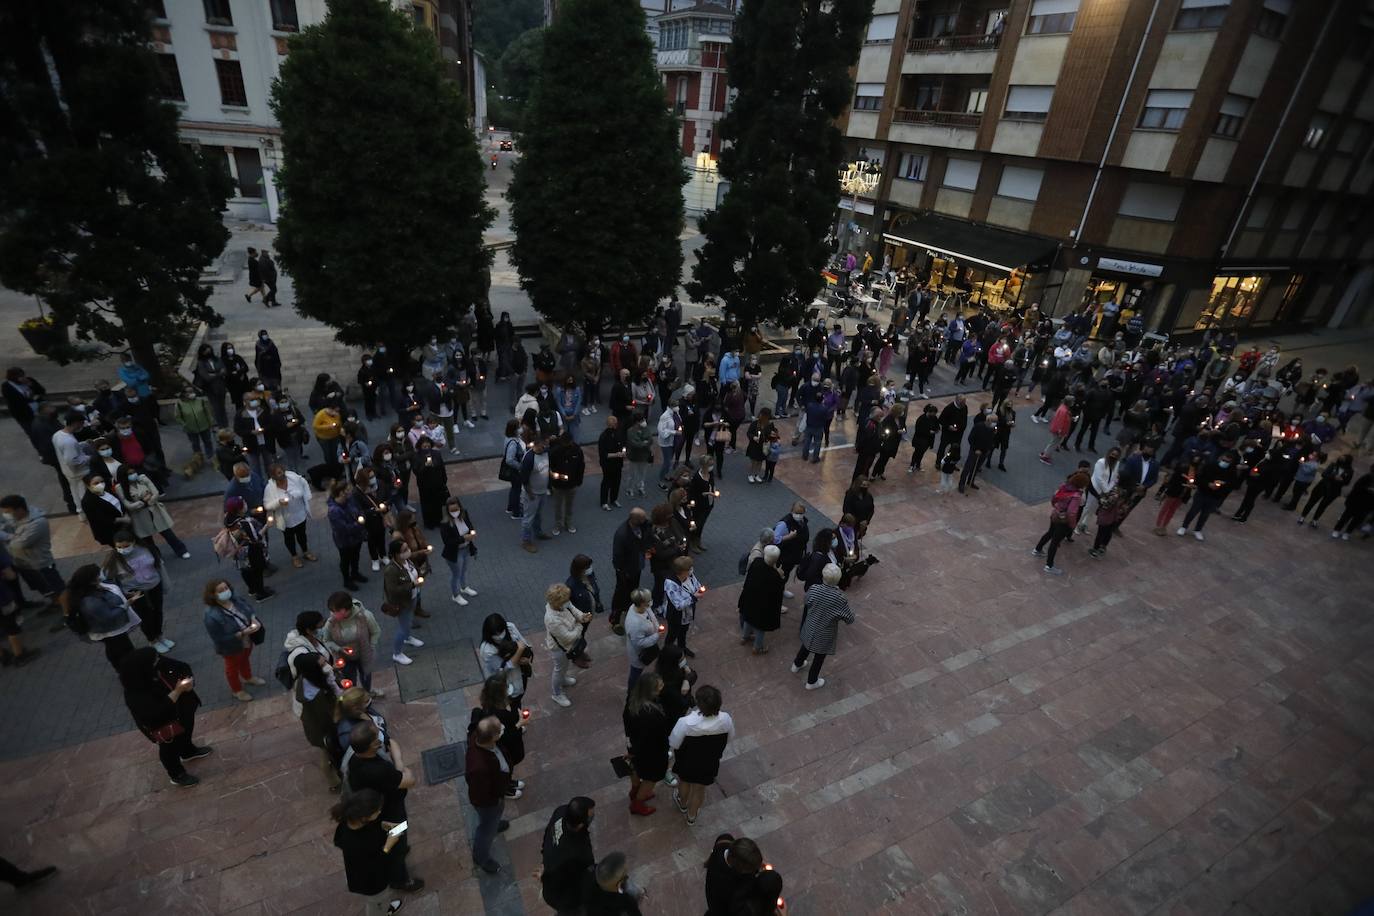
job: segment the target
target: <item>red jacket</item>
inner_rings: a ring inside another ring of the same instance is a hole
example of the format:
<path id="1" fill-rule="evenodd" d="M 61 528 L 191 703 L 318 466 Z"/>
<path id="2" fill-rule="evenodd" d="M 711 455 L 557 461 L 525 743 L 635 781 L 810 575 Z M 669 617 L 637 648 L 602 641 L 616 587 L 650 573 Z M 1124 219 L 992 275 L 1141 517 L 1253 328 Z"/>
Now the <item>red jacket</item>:
<path id="1" fill-rule="evenodd" d="M 1057 409 L 1050 423 L 1049 431 L 1054 436 L 1067 436 L 1072 426 L 1072 414 L 1068 406 L 1061 403 Z"/>
<path id="2" fill-rule="evenodd" d="M 482 748 L 474 742 L 469 742 L 466 752 L 465 763 L 469 800 L 474 807 L 481 808 L 494 806 L 504 798 L 510 782 L 509 767 L 503 772 L 494 749 Z"/>

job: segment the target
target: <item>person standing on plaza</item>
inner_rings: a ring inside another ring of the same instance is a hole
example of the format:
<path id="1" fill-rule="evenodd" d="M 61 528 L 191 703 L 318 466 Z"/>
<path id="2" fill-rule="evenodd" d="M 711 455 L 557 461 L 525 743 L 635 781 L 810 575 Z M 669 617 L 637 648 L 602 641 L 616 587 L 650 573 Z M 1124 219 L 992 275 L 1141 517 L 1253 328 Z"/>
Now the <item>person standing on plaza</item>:
<path id="1" fill-rule="evenodd" d="M 511 776 L 505 795 L 512 800 L 521 798 L 526 784 L 513 776 L 514 768 L 524 760 L 526 755 L 524 740 L 527 712 L 514 707 L 509 702 L 507 679 L 500 673 L 487 677 L 483 684 L 477 706 L 472 709 L 467 733 L 470 740 L 480 721 L 490 717 L 496 718 L 502 724 L 502 732 L 496 745 L 504 756 Z"/>
<path id="2" fill-rule="evenodd" d="M 555 537 L 565 531 L 574 535 L 577 530 L 573 523 L 573 512 L 575 497 L 584 480 L 585 470 L 585 461 L 581 446 L 576 443 L 569 432 L 554 438 L 550 443 L 549 454 L 550 487 L 554 508 L 554 527 L 552 533 Z"/>
<path id="3" fill-rule="evenodd" d="M 388 885 L 392 867 L 391 856 L 404 834 L 390 832 L 399 825 L 381 820 L 383 803 L 383 795 L 371 789 L 363 789 L 342 800 L 331 809 L 331 817 L 337 822 L 332 843 L 343 853 L 344 870 L 349 891 L 365 897 L 364 916 L 391 916 L 402 907 L 402 898 L 394 897 Z"/>
<path id="4" fill-rule="evenodd" d="M 249 292 L 245 296 L 245 302 L 251 302 L 254 295 L 262 295 L 265 302 L 265 293 L 260 262 L 256 248 L 250 246 L 247 250 L 247 265 Z"/>
<path id="5" fill-rule="evenodd" d="M 174 408 L 174 420 L 184 431 L 190 444 L 193 457 L 198 454 L 202 455 L 206 461 L 212 461 L 214 457 L 214 447 L 211 432 L 214 422 L 211 413 L 209 401 L 191 386 L 187 384 L 182 390 Z"/>
<path id="6" fill-rule="evenodd" d="M 37 414 L 41 401 L 47 390 L 18 366 L 7 369 L 3 388 L 4 398 L 10 414 L 21 427 L 27 435 L 31 433 L 34 418 Z"/>
<path id="7" fill-rule="evenodd" d="M 550 472 L 550 460 L 546 450 L 545 440 L 541 436 L 533 441 L 521 460 L 520 483 L 522 490 L 522 518 L 521 547 L 529 553 L 538 552 L 533 540 L 547 540 L 552 536 L 542 532 L 542 511 L 549 494 Z"/>
<path id="8" fill-rule="evenodd" d="M 491 853 L 491 847 L 497 835 L 507 829 L 510 824 L 501 817 L 511 778 L 510 767 L 498 745 L 503 726 L 496 717 L 488 717 L 478 722 L 470 737 L 465 758 L 465 778 L 468 788 L 468 800 L 477 811 L 477 823 L 472 842 L 472 856 L 475 864 L 489 874 L 500 872 L 500 866 Z"/>
<path id="9" fill-rule="evenodd" d="M 116 474 L 115 493 L 122 503 L 134 532 L 143 543 L 151 546 L 155 535 L 159 534 L 173 551 L 183 559 L 190 559 L 190 553 L 186 546 L 175 533 L 171 516 L 161 502 L 161 494 L 151 478 L 127 465 L 122 465 Z"/>
<path id="10" fill-rule="evenodd" d="M 372 689 L 372 681 L 376 666 L 376 651 L 380 638 L 381 628 L 373 613 L 347 591 L 336 591 L 330 595 L 326 602 L 329 618 L 325 625 L 323 638 L 331 653 L 351 657 L 357 666 L 358 680 L 371 697 L 381 699 L 385 694 L 381 689 Z"/>
<path id="11" fill-rule="evenodd" d="M 41 508 L 30 505 L 23 496 L 12 494 L 0 499 L 0 526 L 8 536 L 4 545 L 9 549 L 15 570 L 27 586 L 45 597 L 52 606 L 57 605 L 65 584 L 54 562 L 49 522 Z"/>
<path id="12" fill-rule="evenodd" d="M 541 846 L 542 867 L 539 874 L 542 900 L 555 911 L 556 916 L 581 916 L 581 882 L 583 873 L 596 864 L 590 834 L 590 828 L 595 816 L 595 801 L 585 796 L 577 796 L 555 809 L 545 829 Z"/>
<path id="13" fill-rule="evenodd" d="M 1069 475 L 1065 483 L 1058 488 L 1051 500 L 1050 526 L 1031 552 L 1034 557 L 1046 557 L 1044 572 L 1054 575 L 1062 575 L 1063 570 L 1054 563 L 1059 544 L 1072 534 L 1082 510 L 1084 495 L 1090 480 L 1090 473 L 1085 469 L 1080 469 Z M 1047 554 L 1045 548 L 1047 544 L 1049 549 Z"/>
<path id="14" fill-rule="evenodd" d="M 636 588 L 629 594 L 630 607 L 624 618 L 623 628 L 629 664 L 627 691 L 632 690 L 645 668 L 656 659 L 659 649 L 659 640 L 665 628 L 660 622 L 652 607 L 652 594 L 648 589 Z"/>
<path id="15" fill-rule="evenodd" d="M 1338 498 L 1345 488 L 1354 478 L 1353 455 L 1346 454 L 1339 457 L 1334 463 L 1323 470 L 1304 508 L 1297 519 L 1298 525 L 1307 522 L 1311 528 L 1317 528 L 1317 522 L 1328 506 Z"/>
<path id="16" fill-rule="evenodd" d="M 825 658 L 835 652 L 839 623 L 853 624 L 855 617 L 844 593 L 838 587 L 842 574 L 840 567 L 832 563 L 825 566 L 822 572 L 822 582 L 807 590 L 801 630 L 801 646 L 791 666 L 792 673 L 800 672 L 809 655 L 814 655 L 807 676 L 806 689 L 813 690 L 825 686 L 826 680 L 818 676 Z"/>
<path id="17" fill-rule="evenodd" d="M 685 488 L 688 496 L 692 525 L 689 534 L 689 548 L 698 553 L 708 550 L 702 543 L 704 528 L 713 510 L 718 494 L 715 472 L 715 459 L 708 455 L 703 455 L 699 461 L 697 470 L 688 480 Z"/>
<path id="18" fill-rule="evenodd" d="M 204 607 L 203 622 L 216 652 L 223 660 L 226 679 L 232 695 L 242 702 L 252 701 L 253 696 L 245 690 L 244 685 L 264 686 L 267 681 L 252 674 L 251 655 L 254 646 L 264 643 L 265 629 L 248 600 L 236 595 L 226 580 L 210 580 L 202 592 Z"/>
<path id="19" fill-rule="evenodd" d="M 947 445 L 961 442 L 968 424 L 968 409 L 964 396 L 960 394 L 956 394 L 951 402 L 939 413 L 940 435 L 938 454 L 944 454 Z"/>
<path id="20" fill-rule="evenodd" d="M 440 529 L 442 544 L 442 556 L 449 567 L 451 600 L 460 606 L 469 605 L 468 596 L 477 596 L 478 592 L 467 584 L 467 569 L 477 552 L 475 541 L 477 534 L 469 514 L 458 497 L 450 496 L 445 505 L 446 517 Z"/>
<path id="21" fill-rule="evenodd" d="M 1180 527 L 1174 532 L 1179 536 L 1184 536 L 1196 519 L 1196 526 L 1193 530 L 1194 538 L 1199 541 L 1205 540 L 1203 529 L 1209 517 L 1220 508 L 1230 493 L 1239 483 L 1239 472 L 1236 466 L 1238 458 L 1235 452 L 1228 451 L 1205 464 L 1196 476 L 1196 493 Z"/>
<path id="22" fill-rule="evenodd" d="M 263 505 L 277 528 L 282 531 L 286 548 L 292 559 L 293 568 L 302 568 L 306 559 L 314 563 L 319 558 L 308 549 L 307 524 L 312 516 L 311 503 L 311 494 L 308 481 L 276 462 L 269 467 L 269 477 L 263 491 Z"/>
<path id="23" fill-rule="evenodd" d="M 751 638 L 754 644 L 753 652 L 755 656 L 766 654 L 769 650 L 764 644 L 766 633 L 779 629 L 785 584 L 782 572 L 778 565 L 781 550 L 777 546 L 770 544 L 763 548 L 762 556 L 755 559 L 749 564 L 738 602 L 741 624 L 741 644 L 747 644 Z"/>
<path id="24" fill-rule="evenodd" d="M 324 614 L 309 609 L 297 615 L 294 628 L 288 632 L 283 642 L 287 665 L 294 678 L 291 694 L 291 708 L 301 723 L 307 743 L 320 750 L 320 766 L 333 792 L 339 787 L 341 751 L 338 746 L 335 719 L 337 699 L 342 692 L 335 675 L 334 654 L 324 640 Z"/>
<path id="25" fill-rule="evenodd" d="M 1067 438 L 1073 427 L 1073 409 L 1075 402 L 1074 396 L 1065 396 L 1058 406 L 1049 422 L 1050 430 L 1050 439 L 1039 455 L 1041 462 L 1048 465 L 1053 463 L 1052 455 L 1056 451 L 1062 449 Z"/>
<path id="26" fill-rule="evenodd" d="M 707 916 L 737 916 L 736 903 L 752 884 L 763 868 L 763 856 L 756 843 L 747 837 L 735 837 L 727 832 L 717 837 L 712 850 L 705 864 L 705 894 L 707 905 Z"/>
<path id="27" fill-rule="evenodd" d="M 798 567 L 805 555 L 810 543 L 810 533 L 805 504 L 799 501 L 794 503 L 790 513 L 778 521 L 774 527 L 774 540 L 781 552 L 779 563 L 785 583 L 789 579 L 792 571 Z M 785 590 L 784 598 L 794 597 L 790 590 Z"/>
<path id="28" fill-rule="evenodd" d="M 280 352 L 266 329 L 259 329 L 255 345 L 254 364 L 260 379 L 268 389 L 279 394 L 284 394 L 282 387 L 283 376 Z"/>
<path id="29" fill-rule="evenodd" d="M 116 526 L 112 547 L 101 565 L 106 581 L 117 584 L 140 618 L 140 629 L 149 643 L 160 653 L 168 652 L 176 644 L 163 636 L 163 578 L 165 574 L 160 555 L 155 548 L 139 542 L 133 529 L 126 525 Z"/>
<path id="30" fill-rule="evenodd" d="M 383 574 L 385 604 L 383 610 L 396 618 L 397 630 L 393 642 L 392 660 L 397 664 L 408 665 L 413 662 L 404 650 L 408 646 L 418 648 L 424 646 L 424 642 L 410 633 L 419 602 L 421 576 L 415 564 L 421 558 L 414 557 L 410 546 L 400 537 L 391 542 L 388 551 L 390 562 L 386 567 Z"/>
<path id="31" fill-rule="evenodd" d="M 980 489 L 976 482 L 977 474 L 989 459 L 996 445 L 996 430 L 985 413 L 980 412 L 975 418 L 968 437 L 969 453 L 964 462 L 957 490 L 967 496 L 967 489 Z"/>
<path id="32" fill-rule="evenodd" d="M 84 413 L 73 410 L 65 414 L 63 427 L 52 435 L 51 440 L 59 470 L 67 482 L 71 496 L 77 507 L 78 516 L 84 519 L 85 478 L 91 469 L 92 459 L 76 436 L 87 425 Z"/>
<path id="33" fill-rule="evenodd" d="M 266 289 L 262 299 L 265 307 L 271 308 L 279 305 L 276 297 L 277 287 L 277 267 L 268 250 L 264 250 L 259 257 L 259 263 L 262 282 Z"/>
<path id="34" fill-rule="evenodd" d="M 366 540 L 365 517 L 358 514 L 350 496 L 350 488 L 346 482 L 338 481 L 331 486 L 327 513 L 331 534 L 339 554 L 339 565 L 344 589 L 355 592 L 361 583 L 365 583 L 369 580 L 359 570 L 361 550 Z"/>
<path id="35" fill-rule="evenodd" d="M 215 426 L 225 427 L 229 425 L 226 410 L 225 400 L 227 392 L 224 365 L 209 343 L 202 343 L 197 351 L 197 360 L 193 374 L 193 381 L 196 387 L 206 395 L 215 419 Z M 234 404 L 236 411 L 239 405 Z"/>
<path id="36" fill-rule="evenodd" d="M 664 602 L 667 633 L 665 642 L 678 645 L 686 657 L 691 658 L 697 654 L 687 646 L 687 634 L 694 620 L 697 601 L 706 590 L 694 574 L 693 561 L 690 556 L 679 556 L 672 562 L 672 575 L 666 578 L 664 585 Z"/>
<path id="37" fill-rule="evenodd" d="M 386 748 L 389 759 L 381 754 L 383 746 L 382 736 L 373 722 L 363 721 L 354 726 L 349 739 L 349 753 L 344 764 L 352 799 L 370 791 L 381 799 L 381 820 L 394 826 L 407 822 L 406 803 L 408 792 L 417 782 L 413 771 L 405 765 L 400 744 L 394 736 L 387 739 Z M 408 850 L 406 835 L 402 834 L 400 840 L 388 854 L 387 883 L 392 890 L 414 893 L 424 888 L 424 880 L 410 876 L 405 860 Z"/>
<path id="38" fill-rule="evenodd" d="M 84 635 L 92 642 L 101 644 L 108 662 L 118 672 L 120 660 L 135 648 L 127 634 L 141 622 L 117 585 L 103 582 L 101 568 L 95 564 L 88 564 L 77 568 L 70 577 L 63 599 L 65 616 L 69 628 L 79 635 Z"/>
<path id="39" fill-rule="evenodd" d="M 598 460 L 602 473 L 602 481 L 600 485 L 600 505 L 605 512 L 620 507 L 619 499 L 621 482 L 627 451 L 625 435 L 619 428 L 619 419 L 612 414 L 607 416 L 605 428 L 598 438 Z"/>
<path id="40" fill-rule="evenodd" d="M 631 593 L 639 587 L 648 547 L 648 517 L 642 508 L 636 507 L 631 509 L 625 522 L 617 528 L 613 538 L 612 565 L 615 572 L 615 585 L 612 597 L 610 624 L 613 629 L 619 624 L 631 602 Z"/>
<path id="41" fill-rule="evenodd" d="M 570 589 L 572 602 L 574 606 L 596 615 L 604 614 L 605 610 L 598 581 L 593 570 L 593 561 L 590 556 L 578 553 L 570 563 L 570 572 L 564 583 Z M 584 668 L 589 667 L 590 658 L 582 652 L 573 659 L 578 666 Z"/>
<path id="42" fill-rule="evenodd" d="M 202 703 L 195 692 L 193 670 L 185 663 L 157 653 L 151 646 L 130 651 L 120 662 L 118 671 L 125 703 L 137 727 L 158 749 L 158 755 L 171 783 L 179 787 L 192 787 L 200 780 L 186 771 L 185 762 L 209 756 L 212 749 L 204 745 L 198 746 L 193 743 L 196 710 Z"/>
<path id="43" fill-rule="evenodd" d="M 628 415 L 625 439 L 626 457 L 630 464 L 630 476 L 626 492 L 627 496 L 644 495 L 653 462 L 652 448 L 654 441 L 654 430 L 650 427 L 645 413 L 635 412 Z"/>
<path id="44" fill-rule="evenodd" d="M 577 679 L 567 673 L 568 666 L 575 656 L 585 656 L 585 643 L 583 636 L 586 627 L 592 620 L 592 611 L 580 609 L 571 602 L 571 591 L 567 585 L 559 583 L 550 586 L 546 592 L 546 605 L 543 619 L 546 632 L 545 647 L 552 661 L 551 682 L 551 697 L 556 704 L 565 708 L 571 706 L 571 702 L 565 694 L 563 688 L 577 684 Z"/>
<path id="45" fill-rule="evenodd" d="M 655 672 L 650 671 L 642 674 L 629 692 L 623 714 L 623 722 L 627 743 L 627 751 L 631 764 L 631 786 L 629 792 L 630 814 L 641 816 L 651 816 L 657 809 L 647 803 L 653 799 L 656 785 L 665 779 L 669 763 L 669 736 L 673 726 L 661 702 L 665 681 Z"/>
<path id="46" fill-rule="evenodd" d="M 478 646 L 478 658 L 484 677 L 499 675 L 506 679 L 510 708 L 520 708 L 526 690 L 525 671 L 533 672 L 531 662 L 533 653 L 517 626 L 508 622 L 499 614 L 493 613 L 484 618 L 481 629 L 481 641 Z"/>
<path id="47" fill-rule="evenodd" d="M 735 732 L 733 721 L 728 713 L 722 711 L 721 692 L 713 686 L 705 685 L 696 690 L 696 708 L 676 722 L 669 737 L 669 745 L 674 752 L 673 770 L 681 782 L 673 793 L 674 804 L 685 814 L 688 825 L 695 824 L 699 810 L 704 802 L 706 788 L 715 782 L 723 755 Z"/>

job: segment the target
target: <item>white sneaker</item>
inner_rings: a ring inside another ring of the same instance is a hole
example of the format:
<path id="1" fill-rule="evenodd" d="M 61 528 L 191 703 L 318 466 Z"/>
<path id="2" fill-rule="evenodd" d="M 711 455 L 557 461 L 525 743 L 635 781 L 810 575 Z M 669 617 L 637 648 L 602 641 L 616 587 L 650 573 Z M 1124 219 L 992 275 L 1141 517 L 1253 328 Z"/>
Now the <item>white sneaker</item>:
<path id="1" fill-rule="evenodd" d="M 1175 533 L 1178 536 L 1183 536 L 1187 533 L 1187 529 L 1184 527 L 1179 527 Z"/>
<path id="2" fill-rule="evenodd" d="M 814 690 L 819 689 L 825 686 L 826 680 L 823 678 L 818 678 L 815 683 L 807 683 L 804 687 L 808 690 Z"/>
<path id="3" fill-rule="evenodd" d="M 424 646 L 424 642 L 420 639 L 413 636 L 409 636 L 404 641 L 406 645 L 418 648 Z"/>
<path id="4" fill-rule="evenodd" d="M 452 455 L 456 457 L 461 455 L 460 448 L 455 447 L 450 450 Z"/>
<path id="5" fill-rule="evenodd" d="M 165 647 L 164 651 L 169 650 L 176 646 L 176 642 L 164 636 L 161 640 L 161 642 Z"/>
<path id="6" fill-rule="evenodd" d="M 795 674 L 801 671 L 803 666 L 802 665 L 792 664 L 790 667 L 790 671 Z"/>
<path id="7" fill-rule="evenodd" d="M 570 699 L 564 695 L 552 695 L 552 701 L 558 705 L 565 708 L 572 706 Z"/>
<path id="8" fill-rule="evenodd" d="M 1206 540 L 1202 531 L 1194 531 L 1193 534 L 1196 540 L 1201 541 Z"/>
<path id="9" fill-rule="evenodd" d="M 570 525 L 564 529 L 567 533 L 571 533 L 573 534 L 577 533 L 577 529 Z"/>
<path id="10" fill-rule="evenodd" d="M 591 410 L 590 407 L 584 407 L 581 411 L 582 415 L 586 416 L 591 414 Z"/>
<path id="11" fill-rule="evenodd" d="M 461 590 L 463 594 L 470 596 L 476 596 L 479 594 L 477 590 L 469 586 L 466 586 Z"/>
<path id="12" fill-rule="evenodd" d="M 394 663 L 407 666 L 412 664 L 412 659 L 405 654 L 397 652 L 393 654 L 392 659 Z"/>
<path id="13" fill-rule="evenodd" d="M 191 555 L 189 551 L 185 551 L 180 555 L 181 559 L 190 559 Z"/>
<path id="14" fill-rule="evenodd" d="M 1350 540 L 1350 536 L 1349 533 L 1341 533 L 1341 540 L 1346 541 Z"/>
<path id="15" fill-rule="evenodd" d="M 164 654 L 170 650 L 170 646 L 166 645 L 166 641 L 164 639 L 160 639 L 152 643 L 152 646 L 158 654 Z"/>
<path id="16" fill-rule="evenodd" d="M 460 606 L 467 606 L 470 602 L 461 594 L 456 594 L 451 597 L 453 601 Z"/>
<path id="17" fill-rule="evenodd" d="M 1331 539 L 1339 539 L 1341 535 L 1339 532 L 1333 530 L 1331 534 Z"/>
<path id="18" fill-rule="evenodd" d="M 561 535 L 562 529 L 558 527 L 554 527 L 550 533 L 552 537 L 557 537 Z"/>
<path id="19" fill-rule="evenodd" d="M 474 421 L 470 419 L 467 419 L 464 424 L 469 428 L 475 428 L 476 425 Z"/>
<path id="20" fill-rule="evenodd" d="M 574 676 L 565 674 L 563 680 L 563 686 L 574 686 L 577 684 L 577 680 Z"/>
<path id="21" fill-rule="evenodd" d="M 601 509 L 602 507 L 603 511 L 607 511 L 607 512 L 611 511 L 611 506 L 608 504 L 602 504 Z"/>
<path id="22" fill-rule="evenodd" d="M 380 571 L 381 565 L 380 560 L 371 560 L 371 569 L 375 572 Z"/>
<path id="23" fill-rule="evenodd" d="M 784 599 L 790 599 L 795 597 L 794 593 L 789 590 L 784 589 Z"/>

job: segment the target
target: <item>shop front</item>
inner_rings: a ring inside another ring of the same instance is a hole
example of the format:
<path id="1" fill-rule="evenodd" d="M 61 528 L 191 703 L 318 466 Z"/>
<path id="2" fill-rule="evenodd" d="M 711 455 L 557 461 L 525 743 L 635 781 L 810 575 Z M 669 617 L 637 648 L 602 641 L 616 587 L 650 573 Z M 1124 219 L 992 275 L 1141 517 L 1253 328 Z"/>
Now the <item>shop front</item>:
<path id="1" fill-rule="evenodd" d="M 1047 266 L 1055 248 L 1055 242 L 937 216 L 902 213 L 895 217 L 883 237 L 885 255 L 894 269 L 902 270 L 931 285 L 938 295 L 973 307 L 984 305 L 995 310 L 1020 310 L 1027 302 L 1027 291 L 1033 275 Z"/>
<path id="2" fill-rule="evenodd" d="M 1190 290 L 1174 322 L 1174 334 L 1201 332 L 1209 329 L 1234 330 L 1299 322 L 1305 317 L 1299 313 L 1307 284 L 1307 276 L 1288 267 L 1242 267 L 1217 269 L 1206 285 Z"/>
<path id="3" fill-rule="evenodd" d="M 1104 256 L 1097 256 L 1083 292 L 1080 307 L 1089 309 L 1092 316 L 1092 336 L 1099 338 L 1110 338 L 1133 317 L 1140 316 L 1146 327 L 1152 327 L 1151 319 L 1166 270 L 1166 265 Z"/>

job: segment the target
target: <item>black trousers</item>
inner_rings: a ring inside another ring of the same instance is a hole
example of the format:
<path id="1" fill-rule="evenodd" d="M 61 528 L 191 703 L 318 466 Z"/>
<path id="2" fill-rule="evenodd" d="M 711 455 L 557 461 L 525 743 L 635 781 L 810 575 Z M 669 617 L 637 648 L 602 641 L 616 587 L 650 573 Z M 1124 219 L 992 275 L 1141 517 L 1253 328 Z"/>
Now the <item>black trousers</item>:
<path id="1" fill-rule="evenodd" d="M 1072 527 L 1069 522 L 1051 521 L 1049 528 L 1036 545 L 1036 550 L 1043 550 L 1048 543 L 1049 548 L 1046 558 L 1046 566 L 1053 567 L 1059 544 L 1072 533 Z"/>
<path id="2" fill-rule="evenodd" d="M 600 503 L 607 506 L 613 502 L 618 502 L 623 470 L 623 461 L 612 461 L 602 467 L 603 474 L 600 486 Z"/>
<path id="3" fill-rule="evenodd" d="M 924 456 L 933 444 L 931 440 L 920 438 L 913 438 L 912 443 L 913 452 L 910 466 L 914 468 L 919 469 Z"/>
<path id="4" fill-rule="evenodd" d="M 189 756 L 195 751 L 192 737 L 194 726 L 194 713 L 189 716 L 179 719 L 183 727 L 184 731 L 170 742 L 157 744 L 159 758 L 169 777 L 175 778 L 185 774 L 185 767 L 182 762 L 182 758 Z"/>
<path id="5" fill-rule="evenodd" d="M 359 575 L 359 563 L 362 544 L 355 544 L 350 546 L 339 546 L 339 566 L 342 577 L 346 584 L 352 583 Z"/>
<path id="6" fill-rule="evenodd" d="M 153 588 L 144 592 L 142 596 L 132 605 L 141 619 L 140 627 L 141 631 L 151 644 L 161 638 L 164 624 L 163 599 L 163 588 L 161 582 Z"/>
<path id="7" fill-rule="evenodd" d="M 297 545 L 302 552 L 309 552 L 306 521 L 299 524 L 284 529 L 284 540 L 287 551 L 291 556 L 296 557 Z M 369 526 L 369 538 L 371 538 L 371 526 Z M 381 528 L 380 519 L 378 519 L 378 527 Z M 379 543 L 382 537 L 378 536 Z"/>
<path id="8" fill-rule="evenodd" d="M 1081 448 L 1085 432 L 1089 437 L 1089 449 L 1095 452 L 1097 434 L 1103 418 L 1099 417 L 1092 418 L 1084 417 L 1079 427 L 1074 445 L 1076 449 Z"/>
<path id="9" fill-rule="evenodd" d="M 120 663 L 124 657 L 134 649 L 133 644 L 127 633 L 100 640 L 106 657 L 113 668 L 118 671 Z"/>
<path id="10" fill-rule="evenodd" d="M 969 485 L 974 483 L 978 472 L 987 458 L 983 454 L 975 452 L 968 457 L 964 462 L 958 487 L 961 492 Z"/>
<path id="11" fill-rule="evenodd" d="M 639 587 L 640 572 L 638 571 L 631 575 L 616 569 L 616 580 L 611 602 L 611 621 L 612 625 L 619 622 L 631 605 L 630 594 Z"/>
<path id="12" fill-rule="evenodd" d="M 1099 525 L 1096 531 L 1093 548 L 1100 550 L 1105 549 L 1111 541 L 1113 536 L 1116 532 L 1119 523 L 1115 523 L 1110 525 Z"/>
<path id="13" fill-rule="evenodd" d="M 811 657 L 813 658 L 807 675 L 807 683 L 812 684 L 816 683 L 822 666 L 827 655 L 818 653 Z M 798 655 L 794 658 L 794 666 L 800 668 L 811 654 L 804 646 L 799 649 Z"/>
<path id="14" fill-rule="evenodd" d="M 1308 489 L 1311 485 L 1311 482 L 1304 482 L 1294 480 L 1290 501 L 1283 506 L 1283 508 L 1290 511 L 1296 508 L 1302 496 Z"/>
<path id="15" fill-rule="evenodd" d="M 1255 504 L 1261 496 L 1267 495 L 1268 491 L 1273 488 L 1273 482 L 1255 482 L 1247 484 L 1242 503 L 1232 518 L 1243 521 L 1248 520 Z"/>
<path id="16" fill-rule="evenodd" d="M 248 565 L 240 569 L 241 576 L 253 596 L 262 595 L 264 588 L 264 574 L 266 567 L 266 558 L 264 552 L 259 547 L 250 547 L 248 553 Z"/>

